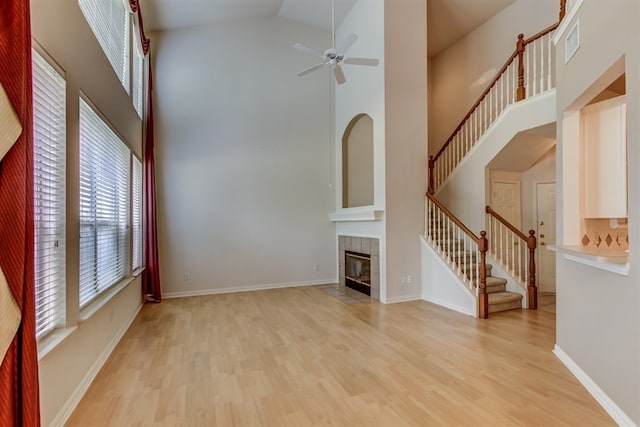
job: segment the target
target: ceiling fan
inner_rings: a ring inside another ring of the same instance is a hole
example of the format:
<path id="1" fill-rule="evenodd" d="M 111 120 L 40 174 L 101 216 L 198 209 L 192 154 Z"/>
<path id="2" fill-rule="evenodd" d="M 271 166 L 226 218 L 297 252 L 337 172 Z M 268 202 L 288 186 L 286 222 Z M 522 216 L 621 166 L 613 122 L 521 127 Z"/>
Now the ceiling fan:
<path id="1" fill-rule="evenodd" d="M 336 47 L 335 35 L 336 21 L 336 13 L 335 0 L 331 0 L 331 30 L 333 47 L 321 52 L 298 43 L 293 46 L 302 51 L 321 58 L 323 62 L 310 67 L 298 73 L 298 76 L 304 76 L 325 66 L 331 67 L 336 80 L 338 84 L 344 84 L 346 80 L 341 64 L 348 64 L 370 66 L 377 66 L 380 60 L 373 58 L 367 58 L 345 57 L 345 53 L 351 48 L 358 38 L 355 34 L 351 33 L 347 35 L 340 45 Z"/>
<path id="2" fill-rule="evenodd" d="M 321 52 L 298 43 L 293 46 L 302 51 L 318 57 L 322 58 L 323 62 L 310 67 L 298 73 L 298 76 L 303 76 L 308 74 L 325 66 L 331 66 L 337 83 L 342 84 L 346 82 L 346 78 L 342 69 L 341 64 L 346 64 L 370 66 L 376 66 L 380 63 L 378 59 L 370 58 L 344 57 L 347 51 L 358 39 L 357 35 L 350 33 L 346 37 L 338 47 L 329 48 L 323 52 Z"/>

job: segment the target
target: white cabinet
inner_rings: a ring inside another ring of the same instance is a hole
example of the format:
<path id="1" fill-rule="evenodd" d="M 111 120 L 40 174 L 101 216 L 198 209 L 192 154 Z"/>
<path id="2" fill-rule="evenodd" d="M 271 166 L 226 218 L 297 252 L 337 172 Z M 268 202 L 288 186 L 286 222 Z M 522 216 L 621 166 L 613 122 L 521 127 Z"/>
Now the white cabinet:
<path id="1" fill-rule="evenodd" d="M 627 154 L 626 131 L 626 96 L 620 96 L 589 105 L 582 109 L 584 162 L 583 178 L 584 211 L 582 215 L 586 218 L 627 218 Z"/>

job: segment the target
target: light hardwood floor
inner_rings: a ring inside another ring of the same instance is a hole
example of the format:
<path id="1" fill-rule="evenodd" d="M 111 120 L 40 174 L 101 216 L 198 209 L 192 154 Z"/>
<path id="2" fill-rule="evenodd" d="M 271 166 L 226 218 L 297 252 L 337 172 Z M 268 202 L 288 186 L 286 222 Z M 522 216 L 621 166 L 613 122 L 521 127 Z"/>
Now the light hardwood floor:
<path id="1" fill-rule="evenodd" d="M 555 341 L 555 314 L 539 311 L 513 311 L 493 314 L 488 321 L 471 318 L 422 301 L 388 305 L 375 302 L 349 305 L 314 287 L 296 288 L 167 300 L 157 305 L 146 305 L 104 367 L 70 419 L 68 426 L 258 426 L 332 425 L 336 426 L 477 425 L 603 426 L 615 424 L 551 352 Z"/>

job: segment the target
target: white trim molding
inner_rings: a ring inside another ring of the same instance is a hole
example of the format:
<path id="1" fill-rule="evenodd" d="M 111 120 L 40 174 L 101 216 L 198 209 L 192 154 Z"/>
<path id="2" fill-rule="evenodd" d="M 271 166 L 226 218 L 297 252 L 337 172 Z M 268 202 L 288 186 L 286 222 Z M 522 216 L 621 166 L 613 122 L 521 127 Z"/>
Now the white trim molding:
<path id="1" fill-rule="evenodd" d="M 100 356 L 91 367 L 78 386 L 51 422 L 50 427 L 63 427 L 68 420 L 101 369 L 104 365 L 111 354 L 138 315 L 144 304 L 141 303 L 129 319 L 122 326 L 117 332 Z"/>
<path id="2" fill-rule="evenodd" d="M 632 427 L 636 425 L 624 412 L 594 381 L 556 344 L 554 348 L 553 352 L 558 358 L 596 400 L 618 425 Z"/>
<path id="3" fill-rule="evenodd" d="M 408 295 L 410 296 L 405 296 L 389 297 L 383 302 L 386 304 L 390 304 L 401 303 L 405 302 L 418 301 L 423 299 L 421 295 Z"/>
<path id="4" fill-rule="evenodd" d="M 331 222 L 341 222 L 364 221 L 382 221 L 384 214 L 384 210 L 376 209 L 372 206 L 367 207 L 349 208 L 340 210 L 329 214 L 329 218 Z"/>
<path id="5" fill-rule="evenodd" d="M 271 284 L 253 285 L 234 287 L 229 287 L 212 289 L 196 290 L 192 290 L 177 292 L 170 292 L 163 295 L 163 299 L 168 299 L 212 295 L 255 291 L 275 289 L 298 287 L 319 285 L 336 283 L 338 282 L 337 278 L 332 278 L 328 279 L 318 280 L 313 281 L 281 283 Z"/>
<path id="6" fill-rule="evenodd" d="M 584 0 L 575 0 L 567 12 L 565 16 L 560 24 L 556 30 L 552 39 L 554 46 L 556 46 L 560 40 L 564 35 L 568 29 L 571 22 L 577 14 Z"/>
<path id="7" fill-rule="evenodd" d="M 450 310 L 458 312 L 458 313 L 476 318 L 478 317 L 475 309 L 475 311 L 461 305 L 456 304 L 446 300 L 435 297 L 424 296 L 423 300 L 429 303 L 437 305 Z"/>

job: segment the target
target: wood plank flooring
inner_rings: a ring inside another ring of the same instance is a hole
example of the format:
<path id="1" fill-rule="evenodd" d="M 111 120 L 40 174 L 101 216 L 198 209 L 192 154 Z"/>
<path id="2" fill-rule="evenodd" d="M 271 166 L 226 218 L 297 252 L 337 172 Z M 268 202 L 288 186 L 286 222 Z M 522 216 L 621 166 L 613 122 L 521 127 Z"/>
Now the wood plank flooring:
<path id="1" fill-rule="evenodd" d="M 167 300 L 157 305 L 146 305 L 97 377 L 69 421 L 67 426 L 295 426 L 318 425 L 349 426 L 369 425 L 376 426 L 478 426 L 561 425 L 597 426 L 616 425 L 551 352 L 555 341 L 555 314 L 541 311 L 513 311 L 494 314 L 489 321 L 474 319 L 422 301 L 388 305 L 372 303 L 348 305 L 315 287 L 295 288 Z"/>

